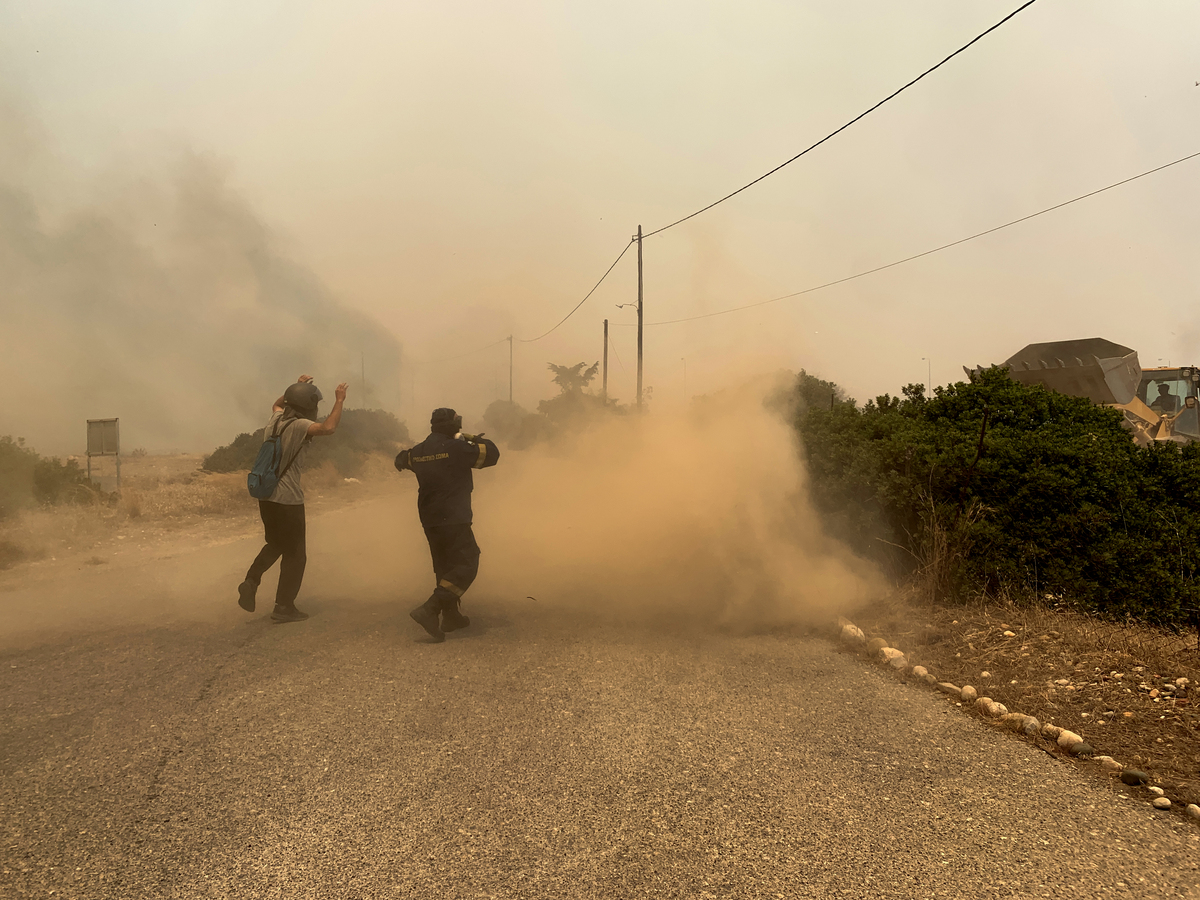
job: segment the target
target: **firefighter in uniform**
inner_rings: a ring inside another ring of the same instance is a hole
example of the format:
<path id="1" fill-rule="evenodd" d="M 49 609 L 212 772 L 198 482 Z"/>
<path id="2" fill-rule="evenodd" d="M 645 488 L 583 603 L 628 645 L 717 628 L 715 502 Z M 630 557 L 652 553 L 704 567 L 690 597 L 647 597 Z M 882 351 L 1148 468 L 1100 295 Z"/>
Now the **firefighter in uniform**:
<path id="1" fill-rule="evenodd" d="M 471 494 L 473 487 L 472 470 L 495 466 L 500 453 L 495 444 L 482 436 L 462 433 L 462 418 L 453 409 L 439 408 L 431 415 L 431 434 L 422 442 L 397 454 L 395 465 L 398 471 L 413 470 L 418 482 L 418 513 L 430 547 L 436 582 L 435 590 L 428 600 L 411 611 L 410 616 L 437 641 L 443 641 L 445 632 L 467 627 L 470 619 L 459 612 L 460 599 L 477 576 L 480 551 L 472 532 Z"/>

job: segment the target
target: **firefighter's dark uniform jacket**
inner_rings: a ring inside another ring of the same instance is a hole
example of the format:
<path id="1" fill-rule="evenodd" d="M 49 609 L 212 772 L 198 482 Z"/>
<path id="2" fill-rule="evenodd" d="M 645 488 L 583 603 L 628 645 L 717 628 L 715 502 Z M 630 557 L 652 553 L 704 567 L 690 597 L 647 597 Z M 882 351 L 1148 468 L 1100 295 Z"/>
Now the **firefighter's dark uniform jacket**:
<path id="1" fill-rule="evenodd" d="M 415 473 L 418 483 L 418 510 L 422 527 L 429 528 L 448 525 L 470 524 L 472 520 L 471 495 L 473 488 L 472 470 L 495 466 L 499 458 L 499 450 L 493 442 L 485 438 L 479 438 L 472 442 L 455 438 L 435 432 L 411 449 L 400 453 L 395 460 L 397 470 L 411 469 Z"/>

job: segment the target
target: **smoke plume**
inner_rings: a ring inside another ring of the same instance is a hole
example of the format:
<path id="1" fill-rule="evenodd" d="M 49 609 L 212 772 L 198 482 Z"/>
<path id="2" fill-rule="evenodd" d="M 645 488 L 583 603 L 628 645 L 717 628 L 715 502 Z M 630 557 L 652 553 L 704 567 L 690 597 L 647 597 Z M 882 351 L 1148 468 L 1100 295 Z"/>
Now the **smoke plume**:
<path id="1" fill-rule="evenodd" d="M 288 257 L 268 228 L 233 190 L 216 160 L 181 152 L 161 175 L 135 177 L 116 172 L 90 183 L 54 169 L 50 155 L 29 120 L 0 103 L 0 354 L 0 375 L 19 395 L 2 432 L 25 436 L 46 453 L 80 452 L 86 418 L 121 417 L 123 448 L 206 450 L 260 424 L 271 403 L 300 372 L 312 373 L 332 400 L 332 386 L 345 379 L 358 389 L 362 358 L 367 358 L 371 374 L 369 401 L 374 406 L 396 409 L 401 349 L 396 339 L 368 317 L 344 306 L 306 269 Z M 363 405 L 362 390 L 354 391 L 351 405 Z"/>

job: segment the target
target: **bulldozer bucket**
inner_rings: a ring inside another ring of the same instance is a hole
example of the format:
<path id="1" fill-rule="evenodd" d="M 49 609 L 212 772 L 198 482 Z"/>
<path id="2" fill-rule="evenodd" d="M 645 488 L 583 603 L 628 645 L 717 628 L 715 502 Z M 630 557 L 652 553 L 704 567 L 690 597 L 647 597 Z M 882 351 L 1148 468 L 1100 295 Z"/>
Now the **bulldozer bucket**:
<path id="1" fill-rule="evenodd" d="M 1026 385 L 1042 385 L 1057 392 L 1090 399 L 1099 404 L 1127 404 L 1135 399 L 1141 376 L 1141 368 L 1135 350 L 1100 338 L 1030 344 L 1004 362 L 1012 378 Z"/>

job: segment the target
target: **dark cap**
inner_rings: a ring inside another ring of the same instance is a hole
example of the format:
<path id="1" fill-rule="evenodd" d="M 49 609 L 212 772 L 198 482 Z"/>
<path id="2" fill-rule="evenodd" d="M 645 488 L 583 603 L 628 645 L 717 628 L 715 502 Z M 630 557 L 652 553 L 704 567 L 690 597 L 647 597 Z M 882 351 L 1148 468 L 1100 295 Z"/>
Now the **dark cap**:
<path id="1" fill-rule="evenodd" d="M 449 423 L 454 421 L 457 417 L 457 413 L 452 408 L 438 408 L 433 411 L 430 422 L 431 425 L 436 425 Z"/>

